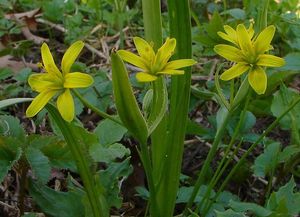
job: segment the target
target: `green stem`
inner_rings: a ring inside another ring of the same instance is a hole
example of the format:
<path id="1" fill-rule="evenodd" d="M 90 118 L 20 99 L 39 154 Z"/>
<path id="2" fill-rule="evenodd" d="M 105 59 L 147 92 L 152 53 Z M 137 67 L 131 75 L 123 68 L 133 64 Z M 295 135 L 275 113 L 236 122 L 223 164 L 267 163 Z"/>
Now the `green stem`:
<path id="1" fill-rule="evenodd" d="M 83 104 L 84 105 L 89 108 L 97 114 L 102 117 L 105 118 L 109 119 L 122 126 L 123 126 L 123 123 L 119 121 L 119 120 L 108 114 L 104 112 L 103 112 L 90 103 L 77 91 L 73 89 L 72 90 L 72 91 L 78 98 Z"/>
<path id="2" fill-rule="evenodd" d="M 229 144 L 226 149 L 223 157 L 217 168 L 216 172 L 214 174 L 213 178 L 212 178 L 205 194 L 202 200 L 199 204 L 197 208 L 194 212 L 197 213 L 201 210 L 203 203 L 202 203 L 206 198 L 208 202 L 208 200 L 207 198 L 223 173 L 229 163 L 233 157 L 235 153 L 232 154 L 230 158 L 228 158 L 230 151 L 236 139 L 239 134 L 240 128 L 242 124 L 244 121 L 247 109 L 250 99 L 250 95 L 249 93 L 243 110 L 241 114 L 240 113 L 240 118 L 238 123 L 233 134 L 229 143 Z"/>
<path id="3" fill-rule="evenodd" d="M 162 42 L 162 30 L 161 11 L 160 0 L 142 0 L 143 16 L 144 26 L 145 36 L 146 40 L 151 41 L 154 43 L 154 50 L 156 50 L 161 46 Z"/>
<path id="4" fill-rule="evenodd" d="M 152 166 L 151 163 L 150 154 L 148 149 L 145 144 L 141 144 L 141 148 L 143 148 L 142 152 L 146 156 L 142 156 L 143 163 L 147 174 L 149 186 L 150 194 L 150 215 L 154 217 L 164 217 L 159 208 L 156 185 L 153 176 L 159 174 L 159 170 L 160 164 L 163 154 L 163 146 L 161 139 L 164 135 L 166 131 L 162 130 L 163 125 L 159 124 L 156 129 L 152 132 L 151 137 L 151 150 L 153 158 L 152 159 Z M 144 23 L 145 39 L 149 42 L 153 42 L 155 52 L 161 45 L 163 40 L 162 37 L 162 31 L 161 8 L 161 0 L 142 0 L 143 18 Z M 158 116 L 161 110 L 161 106 L 163 105 L 164 93 L 164 89 L 165 83 L 163 76 L 160 76 L 157 80 L 153 82 L 153 95 L 151 111 L 149 118 L 156 117 Z M 164 121 L 160 122 L 164 124 Z M 151 169 L 147 168 L 151 166 Z"/>
<path id="5" fill-rule="evenodd" d="M 223 121 L 220 127 L 218 128 L 214 141 L 202 168 L 199 175 L 194 187 L 192 194 L 187 204 L 183 213 L 183 216 L 187 216 L 188 212 L 188 209 L 190 209 L 195 199 L 202 184 L 203 184 L 205 175 L 206 175 L 209 168 L 210 164 L 214 157 L 218 148 L 220 142 L 222 138 L 225 131 L 226 127 L 231 115 L 231 113 L 232 112 L 228 111 L 225 116 Z"/>
<path id="6" fill-rule="evenodd" d="M 185 134 L 189 105 L 191 77 L 191 67 L 185 69 L 185 74 L 181 76 L 172 76 L 171 83 L 170 106 L 169 118 L 166 131 L 161 131 L 159 137 L 166 136 L 165 149 L 166 150 L 162 164 L 163 166 L 161 174 L 162 174 L 160 184 L 159 182 L 157 197 L 160 208 L 160 214 L 164 217 L 169 217 L 173 216 L 174 208 L 179 185 L 179 179 L 181 170 L 182 154 L 183 156 Z M 174 54 L 174 59 L 184 59 L 192 57 L 191 22 L 189 3 L 189 0 L 168 0 L 168 9 L 170 32 L 170 37 L 175 38 L 176 40 L 176 50 Z"/>
<path id="7" fill-rule="evenodd" d="M 256 142 L 251 145 L 249 149 L 245 152 L 241 158 L 226 177 L 224 181 L 218 191 L 213 200 L 214 201 L 217 199 L 220 194 L 224 189 L 227 184 L 231 178 L 239 168 L 246 159 L 247 157 L 254 149 L 265 137 L 265 136 L 273 130 L 277 125 L 281 119 L 297 105 L 300 101 L 300 97 L 297 99 L 274 121 L 272 123 L 261 135 L 256 141 Z"/>
<path id="8" fill-rule="evenodd" d="M 201 28 L 201 24 L 197 14 L 192 10 L 191 11 L 191 15 L 196 24 L 199 29 Z"/>
<path id="9" fill-rule="evenodd" d="M 150 155 L 148 147 L 146 143 L 142 142 L 140 142 L 141 151 L 139 153 L 146 173 L 148 185 L 149 185 L 150 199 L 150 212 L 151 216 L 156 217 L 156 216 L 159 217 L 160 216 L 159 213 L 156 196 L 156 190 L 153 177 L 152 170 Z"/>
<path id="10" fill-rule="evenodd" d="M 108 211 L 105 204 L 103 204 L 103 200 L 100 200 L 101 195 L 96 194 L 99 192 L 96 188 L 96 184 L 92 173 L 90 169 L 90 164 L 87 158 L 84 150 L 82 144 L 78 142 L 77 135 L 74 131 L 71 124 L 68 123 L 63 120 L 58 112 L 54 106 L 47 104 L 47 108 L 49 112 L 52 116 L 56 123 L 59 127 L 71 151 L 72 155 L 75 160 L 76 164 L 78 170 L 88 197 L 92 210 L 94 217 L 108 217 L 109 215 Z"/>
<path id="11" fill-rule="evenodd" d="M 268 199 L 272 189 L 273 184 L 274 172 L 275 168 L 274 167 L 271 171 L 267 187 L 266 191 L 265 196 L 264 198 L 266 199 L 265 202 Z"/>
<path id="12" fill-rule="evenodd" d="M 225 171 L 229 164 L 233 159 L 235 155 L 236 155 L 238 150 L 239 150 L 241 145 L 243 141 L 243 139 L 241 139 L 241 140 L 237 146 L 234 150 L 230 157 L 229 157 L 219 173 L 215 180 L 214 185 L 215 186 L 221 177 L 222 175 Z M 206 215 L 210 208 L 212 202 L 213 204 L 213 201 L 212 201 L 208 201 L 207 204 L 203 210 L 203 216 L 207 216 Z"/>
<path id="13" fill-rule="evenodd" d="M 266 0 L 261 2 L 262 6 L 262 8 L 259 12 L 258 17 L 258 24 L 259 32 L 260 32 L 267 27 L 268 12 L 269 0 Z"/>

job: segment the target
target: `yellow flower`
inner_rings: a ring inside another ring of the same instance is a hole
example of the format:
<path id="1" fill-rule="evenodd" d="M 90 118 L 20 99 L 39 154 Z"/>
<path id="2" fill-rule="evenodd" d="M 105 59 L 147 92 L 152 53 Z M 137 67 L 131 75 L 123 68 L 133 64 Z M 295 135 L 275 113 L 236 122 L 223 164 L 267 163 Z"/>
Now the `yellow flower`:
<path id="1" fill-rule="evenodd" d="M 75 60 L 78 56 L 85 44 L 81 41 L 77 41 L 70 46 L 65 53 L 62 60 L 61 64 L 62 74 L 57 67 L 50 52 L 49 48 L 46 43 L 43 43 L 41 50 L 43 65 L 44 70 L 45 68 L 45 73 L 41 73 L 33 74 L 29 77 L 28 82 L 31 88 L 39 93 L 34 99 L 27 109 L 26 114 L 27 117 L 33 117 L 48 103 L 50 99 L 56 95 L 58 95 L 57 102 L 57 107 L 63 119 L 69 122 L 73 120 L 74 116 L 74 103 L 73 98 L 70 91 L 71 88 L 82 88 L 90 86 L 93 82 L 93 78 L 89 75 L 80 72 L 76 72 L 70 73 L 70 69 Z"/>
<path id="2" fill-rule="evenodd" d="M 222 74 L 220 78 L 227 81 L 239 76 L 245 72 L 249 70 L 248 80 L 252 88 L 259 94 L 265 93 L 267 85 L 267 76 L 265 72 L 264 67 L 282 67 L 285 63 L 284 59 L 270 54 L 264 54 L 268 51 L 273 48 L 270 44 L 275 32 L 275 27 L 272 25 L 265 28 L 257 37 L 253 37 L 254 33 L 252 26 L 247 30 L 243 24 L 239 24 L 235 30 L 228 26 L 224 26 L 226 34 L 224 33 L 218 33 L 222 38 L 234 44 L 236 46 L 221 44 L 214 47 L 215 52 L 225 58 L 236 63 L 236 64 Z"/>
<path id="3" fill-rule="evenodd" d="M 177 70 L 184 67 L 191 66 L 197 62 L 192 59 L 184 59 L 176 60 L 168 62 L 174 52 L 176 45 L 176 39 L 172 38 L 171 39 L 167 38 L 166 42 L 158 49 L 157 53 L 154 52 L 152 45 L 147 42 L 141 38 L 137 37 L 134 37 L 133 40 L 139 56 L 125 50 L 119 50 L 118 53 L 123 60 L 132 64 L 136 66 L 142 70 L 136 74 L 137 80 L 141 82 L 148 82 L 153 81 L 157 79 L 159 75 L 163 74 L 172 75 L 179 75 L 184 74 L 184 70 Z"/>

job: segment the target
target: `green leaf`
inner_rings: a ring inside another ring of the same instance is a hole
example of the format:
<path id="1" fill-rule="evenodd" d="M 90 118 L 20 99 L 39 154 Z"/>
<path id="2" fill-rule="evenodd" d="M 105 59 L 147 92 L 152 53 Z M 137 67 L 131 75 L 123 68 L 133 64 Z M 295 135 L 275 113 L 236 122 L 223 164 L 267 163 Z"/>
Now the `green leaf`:
<path id="1" fill-rule="evenodd" d="M 19 103 L 28 102 L 33 100 L 33 98 L 11 98 L 13 99 L 9 99 L 1 100 L 0 103 L 0 109 L 5 108 L 5 107 Z"/>
<path id="2" fill-rule="evenodd" d="M 20 159 L 22 152 L 21 148 L 19 147 L 21 146 L 20 141 L 14 138 L 10 137 L 4 137 L 0 136 L 0 183 L 1 183 L 8 172 L 16 162 Z"/>
<path id="3" fill-rule="evenodd" d="M 46 136 L 48 137 L 42 136 L 40 136 L 31 141 L 30 145 L 37 148 L 38 147 L 49 160 L 50 166 L 56 168 L 65 169 L 69 169 L 73 171 L 77 171 L 75 162 L 67 145 L 64 141 L 57 137 L 53 136 Z"/>
<path id="4" fill-rule="evenodd" d="M 234 210 L 229 209 L 223 212 L 216 211 L 217 217 L 245 217 L 247 216 L 242 213 L 233 211 Z"/>
<path id="5" fill-rule="evenodd" d="M 101 121 L 94 131 L 94 132 L 97 136 L 101 144 L 104 146 L 112 144 L 121 140 L 126 132 L 127 132 L 127 129 L 122 126 L 121 125 L 116 123 L 111 120 L 107 119 L 106 119 L 102 121 Z"/>
<path id="6" fill-rule="evenodd" d="M 286 162 L 291 159 L 291 157 L 299 153 L 300 151 L 300 147 L 296 145 L 290 145 L 285 148 L 284 149 L 283 151 L 279 153 L 279 162 Z"/>
<path id="7" fill-rule="evenodd" d="M 209 23 L 206 27 L 206 31 L 209 37 L 215 41 L 215 43 L 219 42 L 221 39 L 217 33 L 219 31 L 223 31 L 223 21 L 219 13 L 218 13 L 216 9 Z"/>
<path id="8" fill-rule="evenodd" d="M 119 194 L 120 192 L 120 184 L 119 180 L 121 180 L 128 177 L 128 175 L 132 173 L 133 168 L 130 164 L 130 158 L 127 158 L 127 159 L 121 162 L 115 163 L 114 162 L 109 164 L 106 170 L 100 171 L 100 180 L 101 184 L 106 190 L 104 194 L 104 195 L 109 206 L 110 207 L 115 206 L 113 207 L 119 208 L 121 207 L 122 201 Z"/>
<path id="9" fill-rule="evenodd" d="M 19 119 L 16 118 L 12 116 L 2 115 L 0 117 L 0 134 L 4 135 L 5 136 L 10 136 L 16 138 L 21 141 L 24 141 L 25 139 L 25 132 L 21 124 L 20 123 Z"/>
<path id="10" fill-rule="evenodd" d="M 32 69 L 30 68 L 23 68 L 23 69 L 19 71 L 17 75 L 14 76 L 15 79 L 20 82 L 27 82 L 29 75 L 32 74 Z"/>
<path id="11" fill-rule="evenodd" d="M 147 139 L 148 135 L 148 128 L 145 120 L 139 108 L 136 100 L 129 80 L 127 71 L 124 64 L 122 60 L 116 52 L 112 52 L 111 57 L 112 65 L 113 89 L 116 105 L 120 119 L 121 119 L 124 125 L 134 137 L 138 139 L 140 142 L 145 143 Z"/>
<path id="12" fill-rule="evenodd" d="M 279 68 L 279 70 L 286 71 L 297 71 L 299 74 L 300 62 L 299 63 L 300 56 L 300 52 L 296 52 L 294 53 L 290 53 L 286 56 L 284 58 L 286 62 L 286 63 L 283 67 Z"/>
<path id="13" fill-rule="evenodd" d="M 28 161 L 34 174 L 42 183 L 46 183 L 48 180 L 50 176 L 51 166 L 50 168 L 49 160 L 40 150 L 32 147 L 28 147 L 26 150 L 25 154 Z"/>
<path id="14" fill-rule="evenodd" d="M 235 8 L 227 10 L 226 11 L 222 13 L 222 15 L 227 14 L 231 15 L 234 19 L 239 20 L 245 20 L 246 18 L 246 14 L 244 10 L 238 8 Z"/>
<path id="15" fill-rule="evenodd" d="M 256 99 L 250 102 L 252 103 L 248 106 L 248 107 L 250 111 L 256 115 L 269 115 L 271 114 L 270 107 L 272 103 L 272 98 L 270 97 L 262 99 Z"/>
<path id="16" fill-rule="evenodd" d="M 247 212 L 249 211 L 256 216 L 261 217 L 265 217 L 269 216 L 272 212 L 269 210 L 257 204 L 253 203 L 242 202 L 230 201 L 229 205 L 234 211 L 239 212 Z"/>
<path id="17" fill-rule="evenodd" d="M 137 196 L 138 196 L 147 201 L 148 199 L 149 201 L 150 194 L 149 192 L 145 187 L 141 186 L 137 186 L 136 188 L 135 186 L 136 193 L 137 191 Z"/>
<path id="18" fill-rule="evenodd" d="M 241 124 L 239 131 L 240 134 L 245 134 L 249 132 L 254 126 L 256 122 L 256 117 L 250 111 L 246 111 L 244 120 L 243 121 Z M 232 115 L 233 116 L 231 119 L 227 128 L 228 128 L 230 135 L 232 135 L 233 134 L 238 123 L 240 118 L 240 114 L 237 112 Z"/>
<path id="19" fill-rule="evenodd" d="M 300 205 L 299 207 L 300 201 L 300 192 L 298 192 L 294 193 L 294 191 L 296 186 L 293 176 L 288 183 L 280 188 L 277 192 L 273 192 L 270 198 L 267 203 L 267 207 L 268 209 L 276 211 L 276 213 L 284 213 L 284 214 L 288 213 L 290 215 L 288 216 L 298 215 L 300 212 Z"/>
<path id="20" fill-rule="evenodd" d="M 267 174 L 275 169 L 279 161 L 280 145 L 280 143 L 275 142 L 270 144 L 265 148 L 264 153 L 263 153 L 257 157 L 253 166 L 254 174 L 257 176 L 261 177 L 265 177 Z"/>
<path id="21" fill-rule="evenodd" d="M 94 161 L 99 162 L 109 163 L 114 161 L 114 160 L 118 158 L 123 158 L 126 154 L 126 156 L 130 154 L 130 150 L 121 144 L 119 143 L 115 143 L 108 146 L 103 146 L 100 144 L 96 144 L 90 147 L 89 152 Z"/>
<path id="22" fill-rule="evenodd" d="M 298 97 L 299 97 L 299 94 L 294 90 L 283 85 L 282 85 L 280 89 L 274 95 L 273 102 L 272 100 L 271 110 L 274 116 L 277 117 L 285 110 L 286 110 L 292 101 Z M 298 123 L 300 122 L 300 113 L 296 111 L 300 111 L 300 104 L 297 104 L 286 116 L 282 118 L 280 122 L 280 126 L 284 129 L 290 129 L 292 125 L 291 124 L 293 120 Z"/>
<path id="23" fill-rule="evenodd" d="M 267 88 L 266 95 L 270 95 L 282 82 L 289 81 L 289 78 L 291 78 L 295 75 L 299 73 L 298 71 L 284 71 L 272 70 L 268 77 L 268 83 Z"/>
<path id="24" fill-rule="evenodd" d="M 187 120 L 186 133 L 188 135 L 198 135 L 202 137 L 203 139 L 203 137 L 207 138 L 208 137 L 210 138 L 212 135 L 211 130 L 207 128 L 198 123 L 195 122 L 189 119 Z"/>
<path id="25" fill-rule="evenodd" d="M 225 120 L 226 117 L 228 113 L 228 109 L 223 106 L 218 110 L 216 117 L 217 127 L 218 130 Z"/>
<path id="26" fill-rule="evenodd" d="M 11 69 L 9 68 L 1 68 L 0 71 L 0 80 L 3 80 L 11 76 L 13 76 L 13 73 Z"/>
<path id="27" fill-rule="evenodd" d="M 31 181 L 29 187 L 29 191 L 34 200 L 43 211 L 48 215 L 52 217 L 84 217 L 84 208 L 81 202 L 82 194 L 78 192 L 72 191 L 66 192 L 62 192 L 56 191 L 50 188 L 40 184 Z"/>

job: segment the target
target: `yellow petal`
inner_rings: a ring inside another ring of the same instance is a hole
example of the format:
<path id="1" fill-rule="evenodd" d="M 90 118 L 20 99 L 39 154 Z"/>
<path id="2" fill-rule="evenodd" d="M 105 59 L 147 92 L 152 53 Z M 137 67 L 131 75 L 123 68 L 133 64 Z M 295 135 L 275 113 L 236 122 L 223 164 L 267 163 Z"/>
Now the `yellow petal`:
<path id="1" fill-rule="evenodd" d="M 61 73 L 57 67 L 54 61 L 51 53 L 47 44 L 45 43 L 43 43 L 41 49 L 42 60 L 46 71 L 50 74 L 59 78 L 62 78 L 62 74 Z"/>
<path id="2" fill-rule="evenodd" d="M 264 70 L 260 67 L 255 67 L 250 71 L 248 76 L 248 80 L 251 86 L 255 91 L 258 94 L 264 94 L 266 90 L 267 84 L 267 76 Z"/>
<path id="3" fill-rule="evenodd" d="M 253 23 L 251 23 L 247 31 L 248 31 L 248 33 L 251 40 L 252 38 L 253 37 L 255 32 L 254 33 Z"/>
<path id="4" fill-rule="evenodd" d="M 166 70 L 173 69 L 177 69 L 185 67 L 191 66 L 197 63 L 195 60 L 191 59 L 179 59 L 181 60 L 176 60 L 168 62 L 166 65 L 164 69 L 164 71 Z"/>
<path id="5" fill-rule="evenodd" d="M 157 74 L 161 74 L 174 75 L 180 75 L 184 74 L 184 70 L 180 70 L 168 69 L 170 70 L 165 70 L 158 72 L 157 73 Z"/>
<path id="6" fill-rule="evenodd" d="M 37 73 L 29 76 L 28 81 L 29 84 L 33 91 L 42 92 L 46 90 L 52 89 L 53 90 L 58 90 L 64 87 L 62 85 L 62 80 L 61 80 L 56 77 L 49 75 L 51 74 L 45 73 Z"/>
<path id="7" fill-rule="evenodd" d="M 70 122 L 74 119 L 74 111 L 75 111 L 74 107 L 74 103 L 73 98 L 71 94 L 69 89 L 67 89 L 60 95 L 59 96 L 57 100 L 57 107 L 62 117 L 65 121 Z"/>
<path id="8" fill-rule="evenodd" d="M 243 55 L 241 51 L 237 48 L 232 46 L 223 44 L 219 44 L 214 47 L 214 51 L 221 56 L 231 61 L 236 62 L 240 62 L 244 61 L 243 59 Z"/>
<path id="9" fill-rule="evenodd" d="M 87 87 L 93 84 L 93 79 L 90 75 L 83 73 L 78 72 L 74 72 L 72 73 L 67 73 L 65 77 L 64 88 L 82 88 Z"/>
<path id="10" fill-rule="evenodd" d="M 239 24 L 237 27 L 237 36 L 239 44 L 244 54 L 245 53 L 246 55 L 250 55 L 254 56 L 254 48 L 252 43 L 251 40 L 249 32 L 248 32 L 243 24 Z"/>
<path id="11" fill-rule="evenodd" d="M 140 82 L 149 82 L 153 81 L 157 79 L 157 76 L 149 74 L 149 73 L 144 72 L 140 72 L 136 74 L 136 79 Z"/>
<path id="12" fill-rule="evenodd" d="M 146 65 L 141 57 L 134 54 L 128 51 L 124 50 L 120 50 L 116 52 L 118 53 L 118 55 L 125 61 L 142 69 L 148 70 L 148 69 L 147 65 Z"/>
<path id="13" fill-rule="evenodd" d="M 263 54 L 261 55 L 259 55 L 257 65 L 271 67 L 280 67 L 284 65 L 285 64 L 285 60 L 284 59 L 273 55 Z"/>
<path id="14" fill-rule="evenodd" d="M 155 68 L 159 70 L 159 69 L 163 68 L 168 61 L 171 57 L 173 54 L 176 47 L 176 39 L 174 38 L 171 39 L 167 38 L 165 43 L 159 48 L 157 53 L 156 56 L 154 66 L 155 64 Z"/>
<path id="15" fill-rule="evenodd" d="M 272 25 L 264 29 L 258 36 L 254 43 L 255 50 L 257 54 L 263 53 L 268 50 L 271 42 L 274 36 L 276 28 Z"/>
<path id="16" fill-rule="evenodd" d="M 236 42 L 236 41 L 228 35 L 224 33 L 219 31 L 220 32 L 217 32 L 218 35 L 225 40 L 237 45 L 239 44 L 237 43 Z"/>
<path id="17" fill-rule="evenodd" d="M 234 30 L 231 26 L 227 25 L 224 25 L 224 29 L 228 37 L 229 40 L 230 38 L 229 42 L 230 41 L 235 44 L 238 45 L 238 42 L 236 30 Z M 226 40 L 225 37 L 224 39 Z"/>
<path id="18" fill-rule="evenodd" d="M 249 69 L 249 66 L 245 64 L 241 63 L 239 63 L 235 65 L 229 69 L 222 73 L 223 74 L 219 77 L 223 80 L 227 81 L 239 76 Z"/>
<path id="19" fill-rule="evenodd" d="M 74 43 L 68 48 L 63 57 L 61 64 L 62 71 L 64 75 L 70 72 L 70 69 L 73 64 L 80 53 L 84 46 L 84 43 L 81 41 L 77 41 Z"/>
<path id="20" fill-rule="evenodd" d="M 38 112 L 42 110 L 43 108 L 49 101 L 57 92 L 57 90 L 50 90 L 42 92 L 40 94 L 36 96 L 29 106 L 26 111 L 26 115 L 27 117 L 31 117 L 35 116 Z"/>
<path id="21" fill-rule="evenodd" d="M 148 42 L 143 39 L 139 37 L 135 37 L 133 38 L 135 46 L 139 54 L 142 58 L 147 60 L 147 61 L 151 62 L 153 61 L 155 57 L 155 53 L 152 47 Z"/>

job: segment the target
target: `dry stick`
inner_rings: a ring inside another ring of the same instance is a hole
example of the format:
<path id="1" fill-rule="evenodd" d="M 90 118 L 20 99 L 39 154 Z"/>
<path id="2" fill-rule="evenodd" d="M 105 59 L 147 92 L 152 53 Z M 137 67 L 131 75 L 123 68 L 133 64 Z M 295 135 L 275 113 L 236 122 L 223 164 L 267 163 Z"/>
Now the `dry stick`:
<path id="1" fill-rule="evenodd" d="M 67 33 L 67 29 L 66 29 L 62 26 L 61 25 L 50 22 L 50 21 L 39 18 L 38 17 L 37 22 L 42 23 L 48 25 L 53 28 L 64 33 Z M 98 50 L 96 49 L 91 45 L 85 42 L 85 47 L 90 51 L 93 53 L 94 53 L 98 56 L 107 60 L 108 58 L 108 56 L 107 56 Z"/>

